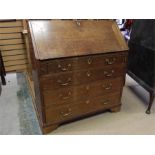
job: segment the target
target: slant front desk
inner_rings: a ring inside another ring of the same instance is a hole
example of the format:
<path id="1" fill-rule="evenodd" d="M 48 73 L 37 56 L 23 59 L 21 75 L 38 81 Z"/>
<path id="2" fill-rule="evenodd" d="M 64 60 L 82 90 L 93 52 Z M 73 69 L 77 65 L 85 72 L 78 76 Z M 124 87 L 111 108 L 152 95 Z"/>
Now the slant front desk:
<path id="1" fill-rule="evenodd" d="M 119 111 L 121 107 L 121 101 L 122 91 L 125 80 L 126 66 L 127 60 L 128 48 L 115 22 L 111 20 L 44 20 L 33 20 L 29 22 L 29 28 L 30 52 L 32 64 L 32 77 L 34 82 L 35 94 L 35 106 L 43 133 L 47 133 L 55 129 L 60 125 L 64 123 L 105 111 L 106 110 L 113 112 Z"/>

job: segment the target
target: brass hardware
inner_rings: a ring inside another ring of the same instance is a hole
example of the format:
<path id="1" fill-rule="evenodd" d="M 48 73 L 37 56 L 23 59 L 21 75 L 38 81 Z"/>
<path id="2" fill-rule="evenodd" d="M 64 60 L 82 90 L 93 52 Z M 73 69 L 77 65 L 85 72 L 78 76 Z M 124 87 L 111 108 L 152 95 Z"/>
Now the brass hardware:
<path id="1" fill-rule="evenodd" d="M 117 58 L 110 58 L 112 59 L 106 58 L 106 60 L 105 60 L 109 66 L 110 65 L 111 65 L 115 63 L 116 59 Z"/>
<path id="2" fill-rule="evenodd" d="M 62 86 L 66 86 L 70 83 L 61 83 Z"/>
<path id="3" fill-rule="evenodd" d="M 91 74 L 88 70 L 87 75 L 89 78 L 91 75 Z"/>
<path id="4" fill-rule="evenodd" d="M 109 84 L 105 86 L 105 85 L 101 86 L 106 90 L 110 90 L 112 87 L 112 83 Z"/>
<path id="5" fill-rule="evenodd" d="M 62 97 L 63 95 L 61 93 L 59 96 L 60 98 L 61 96 L 63 100 L 65 100 L 69 98 L 70 98 L 71 94 L 70 90 L 68 93 L 68 96 L 67 96 Z"/>
<path id="6" fill-rule="evenodd" d="M 70 108 L 66 110 L 69 112 L 67 112 L 61 111 L 61 113 L 60 111 L 61 115 L 65 117 L 70 115 L 71 113 L 71 108 Z"/>
<path id="7" fill-rule="evenodd" d="M 60 80 L 57 80 L 58 83 L 63 86 L 67 86 L 69 83 L 67 83 L 71 81 L 71 78 L 68 78 L 66 83 L 64 83 Z"/>
<path id="8" fill-rule="evenodd" d="M 70 66 L 71 68 L 71 64 L 68 64 L 67 67 L 69 68 L 64 67 L 62 67 L 59 63 L 58 65 L 58 69 L 59 67 L 62 71 L 66 71 L 69 69 Z"/>
<path id="9" fill-rule="evenodd" d="M 67 71 L 67 68 L 63 68 L 60 70 L 64 71 Z"/>
<path id="10" fill-rule="evenodd" d="M 79 23 L 81 22 L 76 21 L 78 22 L 76 22 L 78 26 L 82 25 Z"/>
<path id="11" fill-rule="evenodd" d="M 88 58 L 87 63 L 90 65 L 92 63 L 92 59 L 90 58 Z"/>
<path id="12" fill-rule="evenodd" d="M 101 103 L 104 105 L 105 105 L 109 104 L 109 100 L 105 100 Z"/>
<path id="13" fill-rule="evenodd" d="M 113 75 L 114 71 L 115 70 L 111 70 L 111 72 L 105 71 L 104 70 L 104 75 L 107 77 L 111 77 Z"/>

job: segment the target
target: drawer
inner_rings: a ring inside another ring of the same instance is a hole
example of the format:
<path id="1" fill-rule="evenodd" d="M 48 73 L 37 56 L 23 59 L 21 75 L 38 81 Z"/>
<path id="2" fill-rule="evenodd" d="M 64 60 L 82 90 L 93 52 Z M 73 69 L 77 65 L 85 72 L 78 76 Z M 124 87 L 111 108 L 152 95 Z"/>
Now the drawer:
<path id="1" fill-rule="evenodd" d="M 93 83 L 81 85 L 78 86 L 65 88 L 54 90 L 47 89 L 43 90 L 43 95 L 44 105 L 47 106 L 54 105 L 56 106 L 62 104 L 62 105 L 74 103 L 76 101 L 80 101 L 87 97 L 94 97 L 99 96 L 110 93 L 116 92 L 120 92 L 123 86 L 123 79 L 119 77 L 119 78 L 109 80 L 105 80 L 99 81 Z"/>
<path id="2" fill-rule="evenodd" d="M 119 105 L 121 104 L 120 101 L 120 97 L 121 93 L 119 92 L 115 93 L 117 92 L 113 93 L 111 93 L 96 97 L 88 97 L 84 100 L 80 102 L 80 105 L 79 103 L 81 110 L 82 108 L 83 113 L 87 113 L 87 111 L 93 112 L 91 111 L 101 110 L 105 108 L 107 108 L 107 109 L 113 106 Z"/>
<path id="3" fill-rule="evenodd" d="M 84 101 L 81 101 L 81 102 L 74 105 L 71 105 L 61 106 L 57 108 L 53 108 L 53 107 L 45 109 L 46 123 L 50 123 L 63 122 L 71 119 L 76 118 L 80 116 L 94 112 L 103 110 L 120 104 L 120 94 L 118 93 L 116 94 L 115 94 L 104 96 L 97 98 L 93 98 L 89 99 L 89 98 Z"/>
<path id="4" fill-rule="evenodd" d="M 99 66 L 103 66 L 120 65 L 125 65 L 126 63 L 126 54 L 120 54 L 116 53 L 118 54 L 111 54 L 97 55 L 85 56 L 73 58 L 67 58 L 61 59 L 63 58 L 58 59 L 42 61 L 40 61 L 40 73 L 41 75 L 53 73 L 65 72 L 79 70 L 84 69 L 95 68 Z"/>
<path id="5" fill-rule="evenodd" d="M 120 77 L 124 76 L 125 70 L 125 68 L 119 67 L 113 67 L 110 66 L 102 68 L 96 69 L 85 70 L 83 71 L 71 72 L 55 74 L 48 76 L 41 77 L 40 80 L 41 84 L 43 89 L 52 89 L 54 90 L 58 88 L 59 89 L 65 88 L 70 86 L 74 86 L 82 84 L 90 83 L 91 82 L 95 82 L 100 80 L 111 79 L 118 77 Z"/>

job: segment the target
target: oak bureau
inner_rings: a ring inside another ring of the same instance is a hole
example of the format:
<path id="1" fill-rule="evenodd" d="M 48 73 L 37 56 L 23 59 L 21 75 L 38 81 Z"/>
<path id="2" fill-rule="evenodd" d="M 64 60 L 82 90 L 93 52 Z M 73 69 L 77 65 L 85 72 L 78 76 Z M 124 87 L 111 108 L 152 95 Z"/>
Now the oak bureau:
<path id="1" fill-rule="evenodd" d="M 121 107 L 121 102 L 122 90 L 124 85 L 128 52 L 128 48 L 115 22 L 111 20 L 30 20 L 28 24 L 29 26 L 29 39 L 30 51 L 32 66 L 32 78 L 34 82 L 35 96 L 35 105 L 38 117 L 43 133 L 47 133 L 55 129 L 61 124 L 87 116 L 102 112 L 105 110 L 109 110 L 113 112 L 119 111 Z"/>

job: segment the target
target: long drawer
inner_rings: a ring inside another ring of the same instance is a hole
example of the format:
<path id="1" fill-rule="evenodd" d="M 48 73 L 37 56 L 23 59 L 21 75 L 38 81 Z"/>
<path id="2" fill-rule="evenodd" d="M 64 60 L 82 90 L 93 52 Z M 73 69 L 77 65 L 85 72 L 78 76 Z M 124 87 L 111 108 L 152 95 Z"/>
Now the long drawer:
<path id="1" fill-rule="evenodd" d="M 68 58 L 60 59 L 62 58 L 50 60 L 40 61 L 40 74 L 43 75 L 54 73 L 65 72 L 69 71 L 73 71 L 85 69 L 96 68 L 97 66 L 101 66 L 124 65 L 126 64 L 126 53 L 118 54 L 119 53 L 114 54 L 116 53 L 112 54 L 96 55 L 86 56 L 78 57 Z"/>
<path id="2" fill-rule="evenodd" d="M 56 106 L 62 104 L 62 105 L 74 103 L 76 101 L 82 100 L 83 99 L 87 97 L 94 97 L 99 96 L 110 93 L 118 92 L 122 89 L 123 85 L 123 81 L 122 77 L 117 77 L 119 78 L 107 80 L 103 80 L 88 84 L 81 85 L 74 87 L 69 87 L 56 90 L 47 89 L 43 90 L 43 95 L 44 105 L 47 106 L 54 105 Z"/>
<path id="3" fill-rule="evenodd" d="M 51 123 L 62 122 L 71 119 L 81 116 L 85 114 L 88 114 L 96 111 L 100 111 L 120 104 L 120 93 L 115 93 L 115 94 L 103 96 L 96 98 L 86 99 L 85 101 L 81 101 L 80 103 L 73 105 L 58 106 L 56 109 L 56 107 L 46 108 L 45 111 L 46 123 Z"/>
<path id="4" fill-rule="evenodd" d="M 84 84 L 101 80 L 109 79 L 113 79 L 114 78 L 123 76 L 126 69 L 121 66 L 117 67 L 113 67 L 109 66 L 107 67 L 95 69 L 86 70 L 82 71 L 72 72 L 63 73 L 55 74 L 48 76 L 40 77 L 40 81 L 43 89 L 52 89 L 50 90 L 61 89 L 69 86 L 73 86 L 77 85 Z"/>

